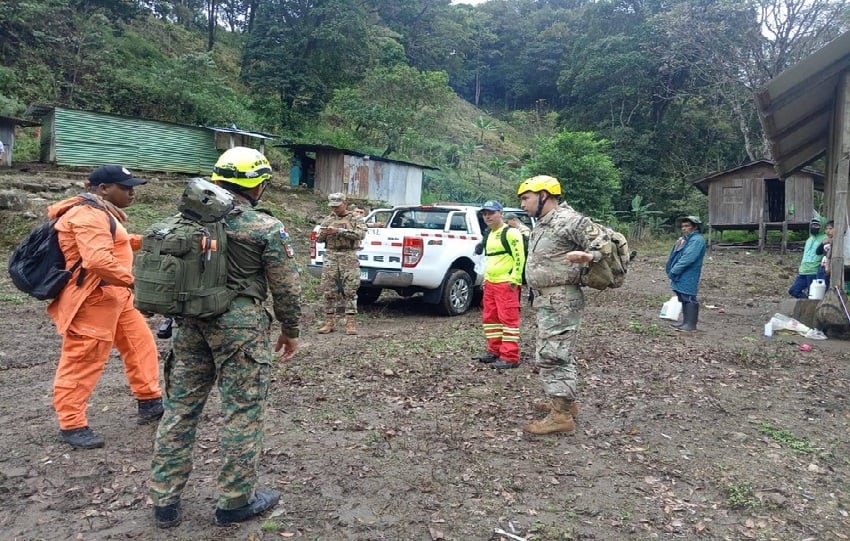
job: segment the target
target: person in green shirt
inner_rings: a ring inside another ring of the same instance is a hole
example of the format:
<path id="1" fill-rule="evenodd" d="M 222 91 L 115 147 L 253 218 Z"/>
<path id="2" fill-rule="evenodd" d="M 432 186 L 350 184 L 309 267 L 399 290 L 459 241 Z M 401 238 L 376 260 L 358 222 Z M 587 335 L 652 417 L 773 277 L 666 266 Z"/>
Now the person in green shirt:
<path id="1" fill-rule="evenodd" d="M 803 299 L 808 297 L 808 289 L 812 282 L 817 276 L 818 269 L 821 262 L 822 256 L 817 254 L 817 249 L 822 243 L 827 236 L 823 232 L 823 218 L 816 218 L 811 219 L 809 227 L 809 236 L 805 244 L 802 258 L 799 267 L 798 274 L 788 291 L 792 297 Z"/>

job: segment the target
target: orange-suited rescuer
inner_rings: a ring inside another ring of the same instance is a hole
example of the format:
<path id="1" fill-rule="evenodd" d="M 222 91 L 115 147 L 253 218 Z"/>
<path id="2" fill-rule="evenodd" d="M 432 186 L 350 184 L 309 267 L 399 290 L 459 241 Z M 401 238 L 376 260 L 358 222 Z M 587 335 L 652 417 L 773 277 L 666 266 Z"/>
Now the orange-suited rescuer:
<path id="1" fill-rule="evenodd" d="M 134 307 L 132 286 L 134 282 L 132 271 L 133 251 L 140 248 L 141 236 L 129 234 L 124 226 L 128 215 L 123 211 L 133 203 L 136 187 L 147 182 L 133 176 L 126 168 L 116 165 L 104 165 L 89 175 L 88 192 L 56 203 L 48 208 L 49 219 L 57 219 L 55 227 L 68 271 L 81 261 L 67 285 L 46 310 L 63 338 L 60 358 L 54 381 L 53 405 L 58 417 L 62 439 L 74 448 L 87 449 L 104 447 L 104 439 L 89 427 L 86 412 L 88 402 L 113 348 L 117 349 L 122 359 L 130 388 L 138 404 L 137 423 L 142 424 L 158 420 L 162 415 L 162 394 L 159 382 L 158 352 L 152 333 L 144 316 Z"/>

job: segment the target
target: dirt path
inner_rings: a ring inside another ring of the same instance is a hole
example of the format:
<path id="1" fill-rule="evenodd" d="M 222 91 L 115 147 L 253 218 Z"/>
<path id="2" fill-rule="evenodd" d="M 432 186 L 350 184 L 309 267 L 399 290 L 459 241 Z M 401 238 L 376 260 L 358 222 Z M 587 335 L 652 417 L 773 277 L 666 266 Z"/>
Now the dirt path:
<path id="1" fill-rule="evenodd" d="M 468 358 L 483 347 L 478 310 L 457 318 L 437 317 L 421 304 L 386 295 L 362 313 L 360 336 L 316 336 L 315 303 L 307 308 L 303 353 L 275 373 L 261 473 L 263 482 L 284 492 L 282 502 L 269 517 L 226 530 L 212 525 L 219 421 L 217 398 L 208 405 L 196 449 L 196 468 L 184 496 L 184 523 L 171 532 L 154 529 L 146 485 L 154 428 L 136 426 L 134 405 L 117 358 L 112 359 L 90 403 L 90 422 L 108 441 L 104 450 L 72 451 L 59 441 L 51 401 L 51 384 L 59 343 L 41 303 L 25 301 L 0 282 L 0 304 L 5 331 L 0 338 L 0 494 L 0 539 L 169 539 L 468 540 L 499 539 L 496 527 L 529 540 L 705 539 L 718 540 L 836 540 L 850 537 L 848 440 L 848 341 L 812 342 L 813 352 L 799 352 L 802 337 L 761 338 L 762 325 L 776 311 L 787 282 L 776 278 L 793 265 L 793 255 L 781 266 L 778 257 L 723 251 L 707 262 L 701 297 L 705 305 L 698 334 L 674 333 L 656 314 L 669 292 L 663 276 L 664 256 L 640 257 L 623 290 L 590 294 L 578 355 L 581 371 L 582 411 L 575 436 L 529 439 L 520 430 L 534 415 L 531 405 L 541 392 L 530 362 L 509 373 L 495 373 Z M 527 362 L 534 342 L 530 310 L 524 310 L 523 349 Z"/>

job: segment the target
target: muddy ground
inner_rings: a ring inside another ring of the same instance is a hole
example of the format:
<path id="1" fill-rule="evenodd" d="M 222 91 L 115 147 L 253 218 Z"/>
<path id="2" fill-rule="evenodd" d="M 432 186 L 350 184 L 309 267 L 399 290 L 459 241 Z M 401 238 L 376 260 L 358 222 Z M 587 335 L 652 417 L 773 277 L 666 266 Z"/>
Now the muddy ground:
<path id="1" fill-rule="evenodd" d="M 60 342 L 40 302 L 19 296 L 3 275 L 0 285 L 0 427 L 0 539 L 31 540 L 159 539 L 460 540 L 830 540 L 850 539 L 850 465 L 848 455 L 850 341 L 809 341 L 797 335 L 762 338 L 762 331 L 790 282 L 798 254 L 785 256 L 739 251 L 714 251 L 706 263 L 701 295 L 704 306 L 697 334 L 677 333 L 656 316 L 670 292 L 663 273 L 664 249 L 647 249 L 638 258 L 622 290 L 589 293 L 578 352 L 582 409 L 575 435 L 529 438 L 520 429 L 536 416 L 531 406 L 542 394 L 533 366 L 533 313 L 523 309 L 523 366 L 498 374 L 469 358 L 484 348 L 477 309 L 456 319 L 437 316 L 426 305 L 388 293 L 360 313 L 360 335 L 319 336 L 315 282 L 305 276 L 307 285 L 302 352 L 292 361 L 275 369 L 260 480 L 283 493 L 281 504 L 265 518 L 224 529 L 213 526 L 219 420 L 217 396 L 208 404 L 199 434 L 194 473 L 184 493 L 184 523 L 169 532 L 154 529 L 146 487 L 154 427 L 135 425 L 135 406 L 117 356 L 111 359 L 89 405 L 90 424 L 108 440 L 104 450 L 74 451 L 60 441 L 51 402 L 51 386 Z"/>

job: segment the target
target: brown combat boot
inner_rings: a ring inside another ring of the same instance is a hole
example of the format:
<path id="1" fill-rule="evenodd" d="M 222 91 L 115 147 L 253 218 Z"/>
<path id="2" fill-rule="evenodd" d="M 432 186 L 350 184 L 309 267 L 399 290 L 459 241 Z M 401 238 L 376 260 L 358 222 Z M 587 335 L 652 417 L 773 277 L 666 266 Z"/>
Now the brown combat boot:
<path id="1" fill-rule="evenodd" d="M 534 410 L 539 413 L 549 413 L 552 408 L 551 404 L 551 400 L 542 400 L 537 402 L 534 406 Z M 573 419 L 576 419 L 578 415 L 580 410 L 578 401 L 571 401 L 570 405 L 568 410 Z"/>
<path id="2" fill-rule="evenodd" d="M 323 326 L 317 331 L 320 334 L 327 334 L 333 332 L 335 328 L 335 317 L 328 314 L 325 318 Z"/>
<path id="3" fill-rule="evenodd" d="M 355 316 L 353 315 L 346 315 L 345 322 L 345 331 L 346 335 L 357 335 Z"/>
<path id="4" fill-rule="evenodd" d="M 525 427 L 525 431 L 531 434 L 538 435 L 544 435 L 554 433 L 573 433 L 575 429 L 575 425 L 573 417 L 570 412 L 573 407 L 574 402 L 561 397 L 553 397 L 551 403 L 551 408 L 549 413 L 544 419 L 537 421 L 531 423 Z"/>

